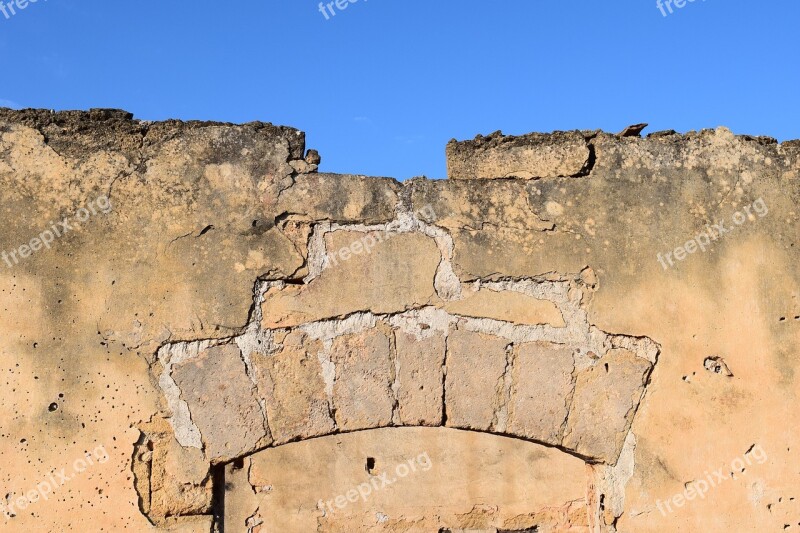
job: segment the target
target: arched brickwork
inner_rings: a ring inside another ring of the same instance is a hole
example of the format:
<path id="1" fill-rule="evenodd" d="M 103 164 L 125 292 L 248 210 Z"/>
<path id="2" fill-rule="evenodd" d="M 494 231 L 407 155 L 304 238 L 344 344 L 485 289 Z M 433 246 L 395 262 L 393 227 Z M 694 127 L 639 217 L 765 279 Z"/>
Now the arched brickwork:
<path id="1" fill-rule="evenodd" d="M 244 334 L 227 340 L 169 344 L 161 349 L 154 370 L 170 413 L 162 440 L 170 443 L 162 461 L 169 461 L 168 453 L 190 454 L 201 472 L 270 447 L 334 434 L 393 427 L 447 427 L 512 437 L 560 449 L 591 464 L 613 466 L 617 462 L 658 355 L 658 345 L 649 339 L 605 333 L 590 325 L 581 305 L 594 289 L 591 270 L 550 280 L 538 279 L 481 280 L 458 284 L 454 298 L 436 298 L 442 288 L 432 284 L 427 302 L 408 309 L 347 311 L 348 298 L 317 299 L 317 292 L 334 290 L 337 272 L 327 266 L 301 286 L 272 282 L 258 285 L 254 316 Z M 392 260 L 425 268 L 425 245 L 438 252 L 434 239 L 413 231 L 401 231 L 391 236 L 398 249 L 390 249 Z M 348 243 L 371 233 L 368 229 L 332 231 L 332 236 Z M 442 256 L 428 262 L 431 278 L 441 279 Z M 173 471 L 163 482 L 192 486 Z M 383 269 L 400 268 L 376 254 L 372 257 Z M 414 301 L 415 286 L 406 285 L 400 297 Z M 157 507 L 143 509 L 158 522 Z M 341 267 L 360 269 L 355 259 Z M 207 475 L 201 484 L 212 482 Z"/>

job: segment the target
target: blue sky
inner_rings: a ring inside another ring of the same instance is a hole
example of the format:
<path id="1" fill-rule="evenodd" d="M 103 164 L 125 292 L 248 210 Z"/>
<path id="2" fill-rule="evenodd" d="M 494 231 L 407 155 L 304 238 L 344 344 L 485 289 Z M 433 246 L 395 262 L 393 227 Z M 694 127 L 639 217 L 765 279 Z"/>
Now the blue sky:
<path id="1" fill-rule="evenodd" d="M 650 122 L 649 130 L 674 129 L 681 131 L 726 125 L 738 133 L 771 135 L 781 140 L 800 138 L 800 3 L 796 0 L 697 0 L 664 16 L 652 0 L 494 0 L 361 0 L 327 18 L 318 10 L 319 0 L 281 0 L 124 2 L 104 0 L 39 0 L 7 18 L 0 12 L 0 105 L 62 109 L 123 108 L 146 120 L 173 118 L 242 122 L 261 120 L 306 130 L 308 144 L 324 156 L 321 170 L 407 178 L 419 175 L 445 177 L 444 148 L 450 138 L 466 139 L 500 129 L 509 134 L 579 128 L 617 131 L 632 123 Z"/>

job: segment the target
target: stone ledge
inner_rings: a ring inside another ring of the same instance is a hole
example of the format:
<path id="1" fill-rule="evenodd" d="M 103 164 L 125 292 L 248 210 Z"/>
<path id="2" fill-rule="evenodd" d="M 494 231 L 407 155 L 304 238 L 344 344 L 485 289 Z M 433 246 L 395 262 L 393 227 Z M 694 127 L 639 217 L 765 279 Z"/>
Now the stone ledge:
<path id="1" fill-rule="evenodd" d="M 474 140 L 459 142 L 451 139 L 446 148 L 448 178 L 453 179 L 534 178 L 550 178 L 583 175 L 590 166 L 592 155 L 584 134 L 578 131 L 556 132 L 549 134 L 533 133 L 522 136 L 505 136 L 499 131 L 485 137 L 478 135 Z"/>

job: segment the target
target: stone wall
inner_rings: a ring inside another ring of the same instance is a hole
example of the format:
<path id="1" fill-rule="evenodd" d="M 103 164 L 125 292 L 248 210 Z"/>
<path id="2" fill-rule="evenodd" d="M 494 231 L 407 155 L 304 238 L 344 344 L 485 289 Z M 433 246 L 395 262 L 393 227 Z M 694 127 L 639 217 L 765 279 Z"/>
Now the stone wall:
<path id="1" fill-rule="evenodd" d="M 725 128 L 688 133 L 661 132 L 641 138 L 637 129 L 616 136 L 592 130 L 508 137 L 499 134 L 447 144 L 449 180 L 393 179 L 317 173 L 320 159 L 297 130 L 260 123 L 142 122 L 121 111 L 60 112 L 0 110 L 0 207 L 6 230 L 0 233 L 0 367 L 7 415 L 0 423 L 2 529 L 138 531 L 771 531 L 800 530 L 797 399 L 800 329 L 798 270 L 800 143 L 733 135 Z M 376 484 L 404 464 L 415 470 L 389 486 Z"/>

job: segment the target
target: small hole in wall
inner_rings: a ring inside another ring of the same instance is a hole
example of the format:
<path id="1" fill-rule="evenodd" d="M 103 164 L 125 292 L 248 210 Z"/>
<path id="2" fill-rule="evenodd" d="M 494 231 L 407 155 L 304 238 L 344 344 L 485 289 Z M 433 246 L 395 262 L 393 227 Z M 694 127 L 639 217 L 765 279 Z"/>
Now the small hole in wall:
<path id="1" fill-rule="evenodd" d="M 605 363 L 604 366 L 606 372 L 608 373 L 609 371 L 609 364 L 607 363 Z"/>
<path id="2" fill-rule="evenodd" d="M 232 469 L 235 470 L 240 470 L 244 468 L 244 458 L 238 458 L 233 461 L 232 465 Z"/>
<path id="3" fill-rule="evenodd" d="M 147 444 L 147 448 L 149 451 L 153 451 L 154 449 L 154 445 L 152 441 L 148 441 Z"/>
<path id="4" fill-rule="evenodd" d="M 13 518 L 15 518 L 17 515 L 10 510 L 5 511 L 6 515 L 6 519 Z M 10 503 L 10 502 L 12 498 L 12 494 L 8 492 L 5 496 L 6 503 Z"/>
<path id="5" fill-rule="evenodd" d="M 252 227 L 256 227 L 257 226 L 259 221 L 257 220 L 253 220 L 252 223 Z"/>
<path id="6" fill-rule="evenodd" d="M 58 404 L 54 402 L 50 404 L 48 408 L 49 411 L 52 412 L 56 411 L 58 408 Z"/>
<path id="7" fill-rule="evenodd" d="M 366 462 L 366 470 L 369 474 L 373 474 L 374 472 L 376 463 L 375 458 L 369 457 L 367 457 Z"/>
<path id="8" fill-rule="evenodd" d="M 603 494 L 601 494 L 599 500 L 599 506 L 601 511 L 604 511 L 605 509 L 605 495 Z"/>

